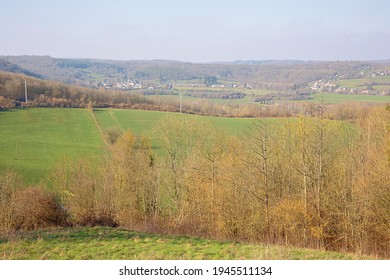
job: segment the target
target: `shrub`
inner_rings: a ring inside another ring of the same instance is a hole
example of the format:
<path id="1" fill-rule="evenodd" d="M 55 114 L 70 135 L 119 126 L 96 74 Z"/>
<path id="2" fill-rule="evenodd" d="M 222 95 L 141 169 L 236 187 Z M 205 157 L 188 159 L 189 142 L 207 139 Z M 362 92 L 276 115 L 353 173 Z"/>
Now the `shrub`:
<path id="1" fill-rule="evenodd" d="M 5 171 L 0 174 L 0 233 L 6 233 L 12 231 L 14 216 L 13 210 L 11 206 L 12 204 L 12 200 L 16 191 L 21 188 L 22 184 L 21 178 L 13 171 Z"/>
<path id="2" fill-rule="evenodd" d="M 44 191 L 37 187 L 30 187 L 16 191 L 12 199 L 12 207 L 14 216 L 13 221 L 13 228 L 19 230 L 29 230 L 52 226 L 64 225 L 66 222 L 66 218 L 65 211 L 58 202 L 57 198 L 54 194 Z"/>

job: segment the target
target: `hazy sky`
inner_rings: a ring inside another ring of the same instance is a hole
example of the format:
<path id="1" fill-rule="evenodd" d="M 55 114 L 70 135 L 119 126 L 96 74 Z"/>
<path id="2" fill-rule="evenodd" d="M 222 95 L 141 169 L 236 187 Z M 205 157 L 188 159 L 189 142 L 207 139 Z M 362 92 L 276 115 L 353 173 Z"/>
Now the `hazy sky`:
<path id="1" fill-rule="evenodd" d="M 279 59 L 328 60 L 369 60 L 390 58 L 390 0 L 385 0 L 256 0 L 180 0 L 112 0 L 108 1 L 96 0 L 66 0 L 62 1 L 38 0 L 31 1 L 11 0 L 1 0 L 0 11 L 0 55 L 48 55 L 56 57 L 122 59 L 169 59 L 196 62 Z"/>

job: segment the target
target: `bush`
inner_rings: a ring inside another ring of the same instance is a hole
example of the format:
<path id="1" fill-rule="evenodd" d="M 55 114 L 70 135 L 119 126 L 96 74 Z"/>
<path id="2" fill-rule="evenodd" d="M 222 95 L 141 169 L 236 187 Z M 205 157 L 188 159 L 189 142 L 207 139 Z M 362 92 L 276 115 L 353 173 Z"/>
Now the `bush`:
<path id="1" fill-rule="evenodd" d="M 110 144 L 115 144 L 117 141 L 123 134 L 122 130 L 117 127 L 111 127 L 109 128 L 108 128 L 104 131 L 107 139 L 108 140 Z"/>
<path id="2" fill-rule="evenodd" d="M 65 212 L 58 201 L 57 196 L 44 190 L 39 187 L 23 187 L 23 183 L 22 178 L 12 171 L 5 171 L 0 174 L 0 234 L 9 233 L 16 230 L 28 230 L 51 226 L 64 225 L 66 224 L 66 217 Z"/>
<path id="3" fill-rule="evenodd" d="M 57 197 L 53 194 L 42 190 L 36 187 L 29 187 L 29 188 L 18 190 L 14 195 L 12 202 L 13 216 L 14 214 L 13 223 L 13 228 L 19 230 L 29 230 L 52 226 L 58 226 L 66 224 L 66 218 L 65 211 L 58 202 Z"/>
<path id="4" fill-rule="evenodd" d="M 14 219 L 14 215 L 12 207 L 12 200 L 16 191 L 21 188 L 22 184 L 22 179 L 13 171 L 4 171 L 0 173 L 0 233 L 6 233 L 12 231 L 13 223 Z"/>

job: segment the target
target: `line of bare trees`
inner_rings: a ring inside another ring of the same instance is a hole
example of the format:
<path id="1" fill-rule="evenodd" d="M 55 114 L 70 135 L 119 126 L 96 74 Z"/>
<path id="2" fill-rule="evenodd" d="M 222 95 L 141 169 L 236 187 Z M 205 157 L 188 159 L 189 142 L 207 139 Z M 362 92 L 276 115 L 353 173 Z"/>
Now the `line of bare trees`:
<path id="1" fill-rule="evenodd" d="M 354 123 L 329 120 L 323 106 L 318 105 L 314 115 L 282 120 L 263 119 L 255 120 L 244 136 L 221 130 L 198 118 L 180 117 L 168 117 L 160 120 L 155 129 L 156 142 L 152 146 L 149 139 L 136 137 L 128 131 L 110 145 L 104 158 L 98 162 L 86 159 L 76 162 L 60 162 L 44 186 L 35 188 L 36 194 L 32 196 L 33 188 L 24 188 L 13 173 L 3 173 L 0 180 L 0 228 L 2 232 L 18 229 L 28 229 L 51 225 L 97 225 L 120 226 L 134 229 L 177 234 L 185 234 L 223 239 L 272 243 L 376 255 L 384 257 L 390 257 L 390 112 L 382 107 L 375 107 L 362 111 Z M 157 142 L 160 149 L 153 149 Z M 23 210 L 30 214 L 23 217 Z"/>

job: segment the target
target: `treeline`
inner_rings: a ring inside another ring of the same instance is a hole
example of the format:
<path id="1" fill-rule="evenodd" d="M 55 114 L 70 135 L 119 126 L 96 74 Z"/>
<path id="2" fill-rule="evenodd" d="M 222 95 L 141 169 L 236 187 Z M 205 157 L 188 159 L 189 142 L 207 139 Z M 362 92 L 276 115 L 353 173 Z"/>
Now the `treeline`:
<path id="1" fill-rule="evenodd" d="M 237 92 L 192 92 L 190 91 L 185 93 L 186 96 L 190 96 L 199 98 L 214 99 L 242 99 L 247 96 L 246 95 L 245 93 Z"/>
<path id="2" fill-rule="evenodd" d="M 374 107 L 360 112 L 354 124 L 329 120 L 323 106 L 317 106 L 314 115 L 276 121 L 269 119 L 254 120 L 244 137 L 238 137 L 220 130 L 199 118 L 177 117 L 166 117 L 156 125 L 154 134 L 158 140 L 159 150 L 152 149 L 149 139 L 138 138 L 128 132 L 112 140 L 105 159 L 99 162 L 83 159 L 77 162 L 62 162 L 58 164 L 49 180 L 40 187 L 23 188 L 13 173 L 3 173 L 0 180 L 0 222 L 2 233 L 18 229 L 28 229 L 51 225 L 108 225 L 171 234 L 183 234 L 241 241 L 263 242 L 375 255 L 388 258 L 390 250 L 390 129 L 390 112 L 382 107 Z"/>
<path id="3" fill-rule="evenodd" d="M 179 104 L 179 99 L 167 98 L 163 99 L 153 98 L 137 94 L 120 91 L 111 91 L 103 89 L 95 89 L 65 85 L 60 83 L 32 78 L 21 75 L 0 72 L 0 109 L 10 109 L 18 107 L 59 107 L 68 108 L 72 107 L 79 108 L 91 107 L 102 108 L 124 108 L 178 112 L 180 107 Z M 204 100 L 197 101 L 182 101 L 182 112 L 189 114 L 194 114 L 215 116 L 238 117 L 288 117 L 297 114 L 302 108 L 300 104 L 292 105 L 282 105 L 278 107 L 273 107 L 261 108 L 255 104 L 239 105 L 232 105 L 214 104 Z M 28 103 L 25 103 L 25 90 L 24 86 L 25 78 L 27 82 L 28 96 Z"/>
<path id="4" fill-rule="evenodd" d="M 117 92 L 107 91 L 103 89 L 93 89 L 74 86 L 70 86 L 55 82 L 27 77 L 25 76 L 0 72 L 0 96 L 3 97 L 3 101 L 0 105 L 4 108 L 13 108 L 22 105 L 26 107 L 84 107 L 88 106 L 105 107 L 113 106 L 114 107 L 127 107 L 131 108 L 133 105 L 144 106 L 153 108 L 153 102 L 137 94 L 130 94 L 123 92 Z M 27 83 L 28 99 L 28 103 L 25 103 L 25 79 Z"/>

